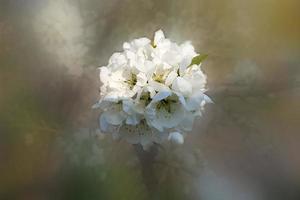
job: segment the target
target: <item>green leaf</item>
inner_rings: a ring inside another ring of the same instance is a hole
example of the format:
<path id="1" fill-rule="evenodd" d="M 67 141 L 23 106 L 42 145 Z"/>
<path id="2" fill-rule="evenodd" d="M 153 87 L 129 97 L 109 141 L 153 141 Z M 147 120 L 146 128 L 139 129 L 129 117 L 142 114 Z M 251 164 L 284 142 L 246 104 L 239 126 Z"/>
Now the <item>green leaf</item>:
<path id="1" fill-rule="evenodd" d="M 190 66 L 196 64 L 194 65 L 198 65 L 204 61 L 208 56 L 207 54 L 204 54 L 196 56 L 192 59 Z"/>

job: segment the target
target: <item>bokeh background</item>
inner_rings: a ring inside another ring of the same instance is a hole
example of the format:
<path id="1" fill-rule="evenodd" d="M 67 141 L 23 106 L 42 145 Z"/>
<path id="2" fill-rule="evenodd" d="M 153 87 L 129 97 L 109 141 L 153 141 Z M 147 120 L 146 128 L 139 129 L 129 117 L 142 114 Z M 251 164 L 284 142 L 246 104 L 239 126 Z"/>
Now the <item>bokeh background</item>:
<path id="1" fill-rule="evenodd" d="M 41 200 L 95 200 L 136 200 L 168 199 L 177 200 L 298 200 L 300 193 L 300 25 L 300 0 L 223 0 L 72 0 L 0 0 L 0 199 Z M 154 152 L 138 153 L 137 148 L 122 141 L 113 141 L 110 136 L 100 133 L 98 123 L 99 111 L 90 109 L 99 96 L 98 66 L 105 65 L 113 52 L 121 49 L 123 42 L 142 36 L 152 37 L 154 32 L 161 28 L 175 42 L 191 41 L 199 53 L 206 53 L 210 55 L 203 65 L 203 69 L 208 77 L 208 94 L 215 103 L 207 105 L 205 115 L 195 123 L 194 131 L 188 135 L 183 146 L 165 145 Z"/>

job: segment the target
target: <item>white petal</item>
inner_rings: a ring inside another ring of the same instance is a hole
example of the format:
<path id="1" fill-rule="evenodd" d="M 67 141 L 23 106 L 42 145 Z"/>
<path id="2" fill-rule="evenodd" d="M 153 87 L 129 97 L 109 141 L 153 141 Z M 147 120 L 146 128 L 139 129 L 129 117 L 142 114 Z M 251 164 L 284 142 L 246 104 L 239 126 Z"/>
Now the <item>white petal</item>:
<path id="1" fill-rule="evenodd" d="M 159 131 L 162 132 L 164 130 L 162 124 L 157 120 L 152 120 L 146 123 L 150 124 L 149 125 L 155 128 Z"/>
<path id="2" fill-rule="evenodd" d="M 137 63 L 135 60 L 133 64 L 134 66 L 138 71 L 146 73 L 147 72 L 147 68 L 144 63 Z"/>
<path id="3" fill-rule="evenodd" d="M 141 87 L 146 85 L 147 81 L 147 78 L 145 74 L 143 73 L 138 73 L 137 76 L 137 81 L 136 85 Z"/>
<path id="4" fill-rule="evenodd" d="M 154 73 L 155 68 L 155 64 L 153 62 L 146 60 L 144 64 L 145 66 L 145 73 L 149 74 L 147 75 L 152 75 L 153 71 Z"/>
<path id="5" fill-rule="evenodd" d="M 192 92 L 192 86 L 188 81 L 181 77 L 177 77 L 173 82 L 172 87 L 172 89 L 183 94 L 185 96 L 189 96 Z"/>
<path id="6" fill-rule="evenodd" d="M 126 124 L 131 125 L 137 125 L 140 121 L 137 117 L 136 115 L 131 115 L 127 117 L 126 120 Z"/>
<path id="7" fill-rule="evenodd" d="M 122 123 L 125 118 L 120 111 L 106 111 L 106 112 L 102 114 L 105 118 L 106 122 L 113 125 L 120 125 Z"/>
<path id="8" fill-rule="evenodd" d="M 133 102 L 128 100 L 124 100 L 122 103 L 123 111 L 129 114 L 133 113 L 132 112 Z"/>
<path id="9" fill-rule="evenodd" d="M 184 97 L 181 93 L 175 92 L 175 93 L 178 97 L 179 102 L 183 105 L 183 107 L 187 108 L 186 107 L 186 101 Z"/>
<path id="10" fill-rule="evenodd" d="M 144 38 L 141 38 L 133 40 L 132 44 L 133 44 L 136 49 L 141 48 L 139 47 L 143 47 L 151 42 L 148 38 L 142 37 Z"/>
<path id="11" fill-rule="evenodd" d="M 107 67 L 102 67 L 98 68 L 100 69 L 100 81 L 105 84 L 109 81 L 109 77 L 110 71 Z"/>
<path id="12" fill-rule="evenodd" d="M 171 104 L 171 109 L 170 107 L 171 112 L 167 111 L 166 109 L 162 108 L 156 111 L 157 112 L 155 120 L 157 121 L 157 123 L 161 124 L 162 127 L 167 128 L 174 128 L 183 120 L 183 116 L 182 115 L 183 111 L 182 107 L 178 104 Z"/>
<path id="13" fill-rule="evenodd" d="M 206 76 L 197 65 L 194 65 L 188 68 L 189 72 L 186 74 L 185 74 L 183 78 L 187 79 L 192 84 L 193 88 L 193 90 L 201 90 L 203 93 L 205 90 L 206 80 Z"/>
<path id="14" fill-rule="evenodd" d="M 183 76 L 186 70 L 186 69 L 190 64 L 192 59 L 186 58 L 184 58 L 184 60 L 183 58 L 179 64 L 179 72 L 181 76 Z"/>
<path id="15" fill-rule="evenodd" d="M 140 138 L 140 142 L 144 150 L 149 150 L 153 143 L 152 139 L 148 136 L 146 135 L 142 135 Z"/>
<path id="16" fill-rule="evenodd" d="M 165 38 L 164 34 L 162 30 L 159 30 L 155 32 L 154 39 L 154 45 L 157 45 L 158 43 L 164 39 L 165 39 Z"/>
<path id="17" fill-rule="evenodd" d="M 171 85 L 174 80 L 178 75 L 177 72 L 173 71 L 171 71 L 168 75 L 165 81 L 165 85 L 169 86 L 170 85 Z"/>
<path id="18" fill-rule="evenodd" d="M 166 98 L 172 94 L 172 92 L 168 90 L 163 90 L 161 91 L 160 91 L 154 96 L 152 100 L 153 102 L 157 102 L 161 100 Z"/>
<path id="19" fill-rule="evenodd" d="M 145 111 L 145 106 L 144 108 L 145 105 L 143 103 L 139 102 L 137 103 L 132 107 L 133 111 L 137 114 L 143 115 Z"/>
<path id="20" fill-rule="evenodd" d="M 188 99 L 186 102 L 186 106 L 189 111 L 191 111 L 199 109 L 202 101 L 204 100 L 204 94 L 200 91 L 198 91 L 189 98 Z"/>
<path id="21" fill-rule="evenodd" d="M 123 53 L 115 52 L 117 53 L 115 53 L 110 57 L 109 64 L 116 64 L 117 66 L 121 66 L 125 64 L 126 64 L 127 61 L 126 58 Z"/>
<path id="22" fill-rule="evenodd" d="M 147 87 L 146 85 L 146 89 L 145 87 L 146 91 L 148 91 L 150 93 L 150 97 L 153 98 L 153 97 L 156 93 L 154 87 L 148 85 Z"/>
<path id="23" fill-rule="evenodd" d="M 204 100 L 208 103 L 213 103 L 212 99 L 208 96 L 204 94 Z"/>
<path id="24" fill-rule="evenodd" d="M 181 53 L 185 58 L 189 58 L 191 59 L 197 55 L 194 49 L 193 45 L 191 45 L 191 42 L 187 41 L 180 45 Z"/>
<path id="25" fill-rule="evenodd" d="M 100 102 L 102 101 L 98 101 L 98 102 L 93 105 L 92 104 L 92 109 L 95 109 L 100 108 Z"/>
<path id="26" fill-rule="evenodd" d="M 120 101 L 119 100 L 119 94 L 116 92 L 111 92 L 109 93 L 105 96 L 103 97 L 103 101 L 116 102 Z"/>
<path id="27" fill-rule="evenodd" d="M 127 42 L 126 42 L 124 43 L 123 44 L 123 49 L 126 50 L 130 49 L 131 45 Z"/>
<path id="28" fill-rule="evenodd" d="M 156 91 L 166 90 L 164 91 L 170 90 L 169 87 L 168 87 L 165 85 L 161 83 L 154 81 L 149 81 L 149 86 L 154 87 L 152 88 Z"/>
<path id="29" fill-rule="evenodd" d="M 171 132 L 168 137 L 168 141 L 169 140 L 175 143 L 179 144 L 183 144 L 184 142 L 184 138 L 181 133 L 177 132 Z"/>
<path id="30" fill-rule="evenodd" d="M 171 51 L 167 51 L 167 52 L 163 54 L 162 58 L 162 62 L 163 61 L 167 63 L 171 66 L 175 66 L 179 64 L 182 59 L 181 54 L 180 56 L 180 52 L 172 50 Z"/>
<path id="31" fill-rule="evenodd" d="M 113 103 L 114 105 L 114 102 L 106 101 L 103 99 L 101 99 L 98 103 L 100 109 L 105 110 L 111 107 L 112 105 Z"/>
<path id="32" fill-rule="evenodd" d="M 148 119 L 155 119 L 156 117 L 156 112 L 155 105 L 154 105 L 150 103 L 146 108 L 146 110 L 145 114 Z"/>

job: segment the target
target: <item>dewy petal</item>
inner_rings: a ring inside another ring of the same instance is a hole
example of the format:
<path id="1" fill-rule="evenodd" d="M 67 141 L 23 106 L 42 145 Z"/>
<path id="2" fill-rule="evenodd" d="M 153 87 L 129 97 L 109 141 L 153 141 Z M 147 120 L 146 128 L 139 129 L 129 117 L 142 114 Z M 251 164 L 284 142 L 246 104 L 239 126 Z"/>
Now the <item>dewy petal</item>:
<path id="1" fill-rule="evenodd" d="M 175 143 L 179 144 L 183 144 L 184 142 L 184 138 L 181 133 L 177 132 L 171 132 L 168 137 L 168 141 L 169 140 Z"/>
<path id="2" fill-rule="evenodd" d="M 188 81 L 181 77 L 177 77 L 173 82 L 172 87 L 173 90 L 181 93 L 185 96 L 189 96 L 192 92 L 192 86 Z"/>
<path id="3" fill-rule="evenodd" d="M 164 34 L 162 30 L 159 30 L 155 32 L 154 39 L 154 45 L 157 45 L 158 43 L 164 39 L 165 39 L 165 38 Z"/>

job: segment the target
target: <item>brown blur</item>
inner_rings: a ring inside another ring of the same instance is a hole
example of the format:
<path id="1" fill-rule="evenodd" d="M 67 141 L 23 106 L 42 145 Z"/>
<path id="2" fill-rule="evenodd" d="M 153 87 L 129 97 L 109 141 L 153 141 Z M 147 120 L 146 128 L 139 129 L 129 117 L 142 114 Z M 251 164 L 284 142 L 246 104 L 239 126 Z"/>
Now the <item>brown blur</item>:
<path id="1" fill-rule="evenodd" d="M 300 0 L 223 0 L 75 0 L 1 0 L 0 5 L 0 199 L 45 200 L 55 199 L 86 200 L 100 199 L 109 200 L 179 199 L 186 200 L 298 200 L 300 193 L 300 23 Z M 123 42 L 142 36 L 151 37 L 157 29 L 163 29 L 166 35 L 176 42 L 191 40 L 197 51 L 210 55 L 202 66 L 208 78 L 208 94 L 215 103 L 207 106 L 204 116 L 196 122 L 193 133 L 189 134 L 182 146 L 166 145 L 158 150 L 155 160 L 147 166 L 139 162 L 139 157 L 131 145 L 122 141 L 115 141 L 99 132 L 98 118 L 99 111 L 90 109 L 98 98 L 99 84 L 97 67 L 106 64 L 111 54 L 121 49 Z M 149 187 L 147 176 L 154 184 Z"/>

